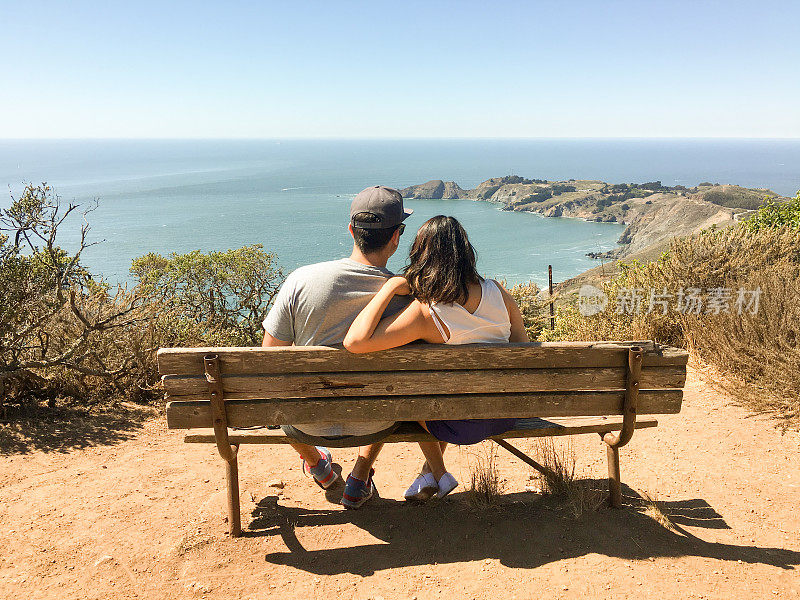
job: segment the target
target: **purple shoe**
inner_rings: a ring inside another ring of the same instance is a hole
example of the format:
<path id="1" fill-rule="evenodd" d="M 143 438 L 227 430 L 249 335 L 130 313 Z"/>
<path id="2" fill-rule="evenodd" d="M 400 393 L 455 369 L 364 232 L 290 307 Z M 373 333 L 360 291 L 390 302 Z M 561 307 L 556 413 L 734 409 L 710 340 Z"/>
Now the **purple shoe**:
<path id="1" fill-rule="evenodd" d="M 344 492 L 342 497 L 341 504 L 349 509 L 358 509 L 374 495 L 375 489 L 373 481 L 374 469 L 371 469 L 368 479 L 366 482 L 356 478 L 352 474 L 348 476 Z"/>

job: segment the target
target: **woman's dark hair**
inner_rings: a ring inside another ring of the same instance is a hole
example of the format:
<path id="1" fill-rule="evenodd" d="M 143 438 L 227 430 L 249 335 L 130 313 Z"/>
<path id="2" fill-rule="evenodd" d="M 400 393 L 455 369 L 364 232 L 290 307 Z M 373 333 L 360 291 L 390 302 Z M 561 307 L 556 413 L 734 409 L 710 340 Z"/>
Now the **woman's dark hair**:
<path id="1" fill-rule="evenodd" d="M 403 270 L 414 297 L 421 302 L 429 304 L 433 302 L 444 303 L 464 303 L 469 298 L 468 285 L 483 281 L 476 269 L 476 254 L 462 225 L 453 217 L 438 215 L 425 222 L 420 228 L 410 250 L 408 265 Z"/>

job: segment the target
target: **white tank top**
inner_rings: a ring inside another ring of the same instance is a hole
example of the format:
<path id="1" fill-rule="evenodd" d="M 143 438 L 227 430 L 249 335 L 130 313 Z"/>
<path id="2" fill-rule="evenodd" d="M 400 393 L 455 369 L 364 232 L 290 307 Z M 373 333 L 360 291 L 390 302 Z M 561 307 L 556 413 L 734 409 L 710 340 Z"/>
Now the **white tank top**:
<path id="1" fill-rule="evenodd" d="M 506 343 L 510 340 L 511 328 L 509 315 L 501 292 L 497 283 L 492 280 L 482 280 L 481 285 L 481 299 L 475 312 L 471 313 L 458 303 L 432 303 L 429 307 L 432 317 L 446 344 L 491 343 Z M 444 324 L 449 332 L 449 337 L 441 325 Z"/>

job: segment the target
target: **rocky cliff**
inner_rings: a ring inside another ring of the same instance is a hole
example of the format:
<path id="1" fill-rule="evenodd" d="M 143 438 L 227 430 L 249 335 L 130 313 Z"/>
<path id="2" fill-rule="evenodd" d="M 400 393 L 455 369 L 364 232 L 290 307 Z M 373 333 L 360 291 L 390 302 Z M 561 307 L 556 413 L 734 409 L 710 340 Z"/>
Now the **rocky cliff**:
<path id="1" fill-rule="evenodd" d="M 406 191 L 412 188 L 407 188 L 401 191 L 405 197 L 431 199 L 458 199 L 467 197 L 467 192 L 458 186 L 459 185 L 452 181 L 445 182 L 441 180 L 434 180 L 411 187 L 414 187 L 413 195 L 406 195 Z"/>
<path id="2" fill-rule="evenodd" d="M 464 190 L 452 181 L 435 180 L 405 188 L 401 192 L 405 198 L 434 199 L 462 198 L 499 203 L 502 210 L 536 212 L 548 217 L 575 217 L 593 221 L 623 223 L 628 225 L 619 240 L 620 248 L 602 255 L 607 258 L 619 258 L 666 246 L 672 237 L 688 235 L 713 225 L 722 227 L 733 223 L 745 213 L 760 206 L 766 196 L 779 197 L 769 190 L 743 188 L 738 186 L 704 183 L 692 188 L 681 186 L 664 186 L 659 181 L 637 184 L 610 184 L 600 181 L 585 180 L 551 181 L 524 178 L 519 176 L 508 176 L 485 180 L 474 189 Z"/>

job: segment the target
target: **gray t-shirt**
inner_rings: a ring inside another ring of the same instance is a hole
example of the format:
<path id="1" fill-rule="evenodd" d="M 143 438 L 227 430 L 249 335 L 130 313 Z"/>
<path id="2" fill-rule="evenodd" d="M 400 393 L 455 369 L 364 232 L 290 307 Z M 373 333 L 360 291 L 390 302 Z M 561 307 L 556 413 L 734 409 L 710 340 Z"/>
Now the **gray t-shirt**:
<path id="1" fill-rule="evenodd" d="M 272 307 L 263 323 L 266 332 L 276 338 L 299 346 L 320 345 L 340 345 L 353 321 L 356 317 L 393 273 L 384 268 L 361 264 L 349 258 L 299 267 L 289 275 L 276 296 Z M 294 424 L 295 428 L 309 435 L 318 436 L 365 435 L 381 431 L 393 425 L 393 421 L 383 422 L 359 421 L 348 423 L 336 423 Z M 405 308 L 409 302 L 408 297 L 395 297 L 384 314 L 391 315 Z"/>

